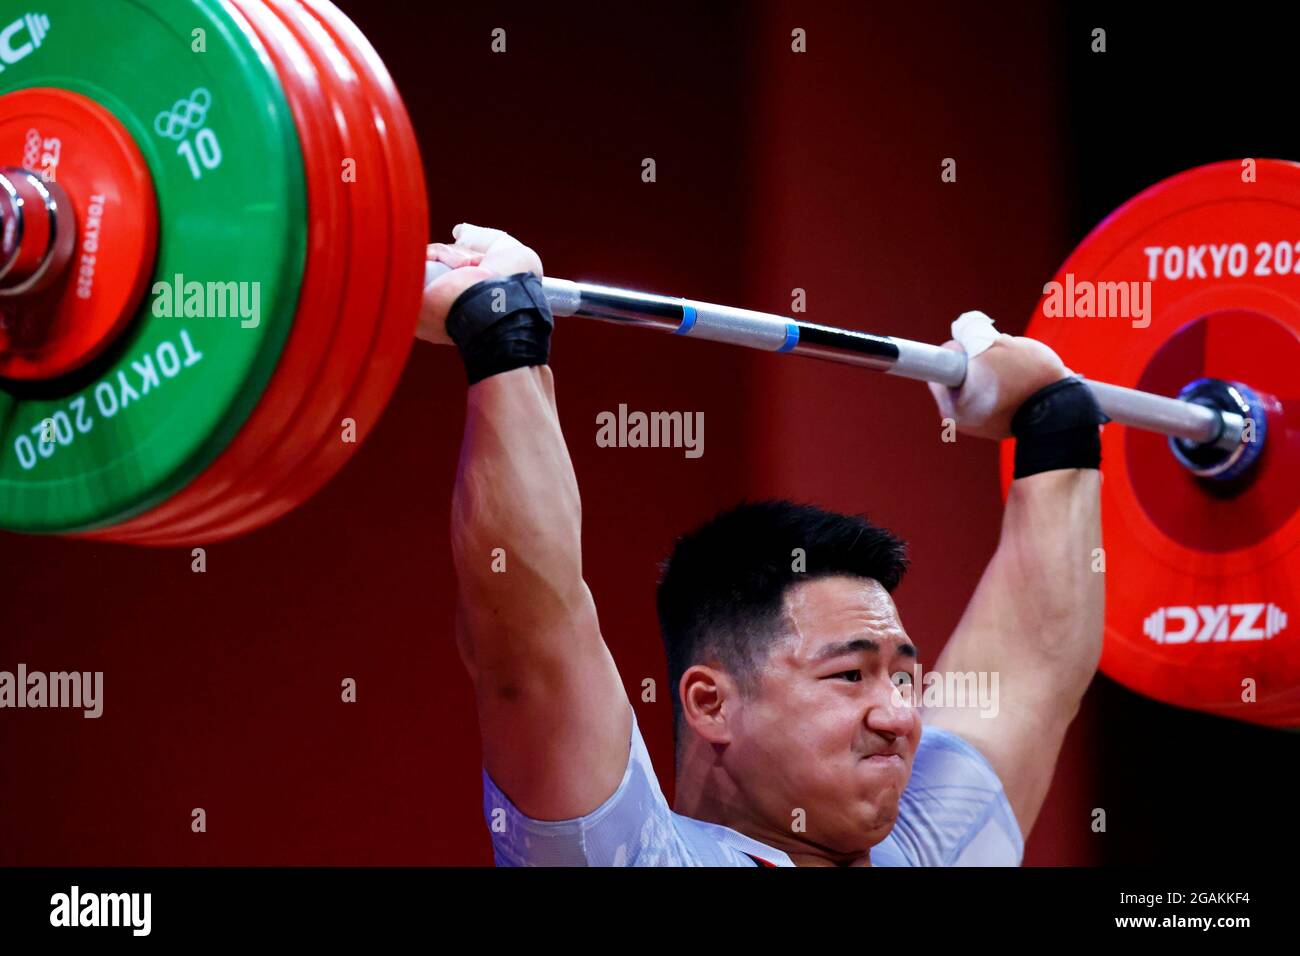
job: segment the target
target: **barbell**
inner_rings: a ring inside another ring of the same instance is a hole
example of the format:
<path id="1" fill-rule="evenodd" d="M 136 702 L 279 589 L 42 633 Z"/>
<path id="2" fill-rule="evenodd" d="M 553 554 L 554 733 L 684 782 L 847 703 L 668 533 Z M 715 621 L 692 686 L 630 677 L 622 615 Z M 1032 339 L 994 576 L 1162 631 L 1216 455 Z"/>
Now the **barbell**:
<path id="1" fill-rule="evenodd" d="M 392 394 L 413 342 L 426 266 L 428 204 L 414 131 L 390 76 L 364 36 L 327 0 L 49 0 L 38 15 L 4 4 L 0 31 L 0 528 L 164 547 L 191 546 L 243 535 L 276 519 L 313 495 L 354 454 Z M 1262 160 L 1211 164 L 1174 177 L 1135 197 L 1090 234 L 1047 286 L 1028 329 L 1085 378 L 1116 427 L 1103 429 L 1105 552 L 1089 557 L 1108 578 L 1104 671 L 1135 690 L 1166 702 L 1263 724 L 1300 725 L 1300 661 L 1290 644 L 1300 538 L 1300 428 L 1293 416 L 1300 352 L 1295 292 L 1300 280 L 1300 166 Z M 580 317 L 834 361 L 955 387 L 964 379 L 966 356 L 927 344 L 731 307 L 547 277 L 543 286 L 555 315 Z M 1011 480 L 1009 442 L 1002 450 L 1004 486 Z"/>

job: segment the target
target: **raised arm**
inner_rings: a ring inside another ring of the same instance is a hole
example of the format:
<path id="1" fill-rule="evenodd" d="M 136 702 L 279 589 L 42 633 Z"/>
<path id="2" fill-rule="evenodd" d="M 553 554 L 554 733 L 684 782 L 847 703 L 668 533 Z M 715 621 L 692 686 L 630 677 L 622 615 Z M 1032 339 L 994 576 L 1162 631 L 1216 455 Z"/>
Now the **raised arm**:
<path id="1" fill-rule="evenodd" d="M 1005 506 L 999 543 L 958 625 L 933 668 L 937 673 L 990 671 L 998 674 L 997 714 L 991 718 L 977 708 L 928 708 L 922 712 L 925 725 L 948 729 L 977 746 L 998 773 L 1024 835 L 1028 836 L 1043 804 L 1067 729 L 1092 678 L 1100 657 L 1103 628 L 1104 584 L 1096 549 L 1101 548 L 1099 470 L 1077 467 L 1047 470 L 1013 480 Z M 1010 417 L 1027 397 L 1067 374 L 1057 357 L 1038 342 L 1005 336 L 973 362 L 963 393 L 945 395 L 936 389 L 942 410 L 955 417 L 964 431 L 993 438 L 1010 436 Z"/>
<path id="2" fill-rule="evenodd" d="M 582 575 L 580 499 L 576 479 L 558 419 L 552 372 L 545 364 L 494 373 L 468 388 L 465 428 L 451 510 L 451 541 L 458 582 L 456 635 L 459 651 L 475 687 L 486 771 L 522 812 L 535 819 L 556 820 L 585 815 L 615 792 L 628 761 L 632 711 L 615 665 L 600 633 L 594 601 Z M 431 341 L 449 343 L 444 326 L 449 308 L 461 293 L 482 280 L 529 271 L 541 275 L 541 262 L 534 252 L 502 232 L 460 225 L 456 245 L 431 245 L 430 256 L 454 267 L 426 290 L 420 336 Z"/>

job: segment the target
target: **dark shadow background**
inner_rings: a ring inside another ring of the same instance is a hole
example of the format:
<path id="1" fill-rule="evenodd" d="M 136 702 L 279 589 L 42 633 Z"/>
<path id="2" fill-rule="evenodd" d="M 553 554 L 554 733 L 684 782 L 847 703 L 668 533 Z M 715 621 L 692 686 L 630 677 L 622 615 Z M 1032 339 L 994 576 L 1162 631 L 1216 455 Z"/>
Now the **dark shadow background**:
<path id="1" fill-rule="evenodd" d="M 792 287 L 807 290 L 810 320 L 940 342 L 957 313 L 979 307 L 1020 333 L 1045 283 L 1084 234 L 1113 207 L 1160 178 L 1208 161 L 1245 156 L 1299 158 L 1290 32 L 1266 10 L 1139 12 L 1122 5 L 754 3 L 404 5 L 342 2 L 393 71 L 422 141 L 435 240 L 462 219 L 506 228 L 540 251 L 549 274 L 787 312 Z M 464 405 L 464 376 L 455 352 L 418 345 L 383 422 L 345 472 L 300 511 L 249 538 L 209 548 L 207 574 L 191 574 L 189 553 L 1 535 L 0 669 L 105 671 L 105 716 L 92 722 L 68 711 L 0 711 L 0 864 L 488 864 L 492 858 L 481 810 L 479 746 L 471 689 L 451 639 L 454 579 L 447 539 L 448 510 Z M 895 597 L 927 665 L 939 654 L 996 543 L 1001 503 L 993 444 L 934 441 L 935 411 L 923 386 L 839 367 L 561 320 L 552 351 L 561 416 L 583 493 L 586 575 L 666 792 L 671 793 L 670 704 L 654 612 L 656 569 L 676 535 L 744 496 L 782 495 L 867 514 L 910 540 L 915 567 Z M 1025 856 L 1028 864 L 1243 862 L 1297 849 L 1288 766 L 1300 756 L 1300 737 L 1166 708 L 1098 677 L 1085 702 Z M 596 448 L 594 419 L 618 407 L 706 412 L 705 456 L 691 461 L 678 450 Z M 792 28 L 808 30 L 808 54 L 789 53 Z M 508 54 L 488 52 L 493 27 L 507 29 Z M 958 183 L 939 182 L 941 158 L 957 158 Z M 358 704 L 340 705 L 343 678 L 358 680 Z M 191 808 L 207 809 L 208 833 L 190 833 Z M 1107 29 L 1107 53 L 1089 52 L 1092 27 Z M 658 702 L 640 702 L 643 678 L 659 682 Z M 656 158 L 658 182 L 641 182 L 642 158 Z M 1107 833 L 1091 832 L 1092 808 L 1107 810 Z"/>

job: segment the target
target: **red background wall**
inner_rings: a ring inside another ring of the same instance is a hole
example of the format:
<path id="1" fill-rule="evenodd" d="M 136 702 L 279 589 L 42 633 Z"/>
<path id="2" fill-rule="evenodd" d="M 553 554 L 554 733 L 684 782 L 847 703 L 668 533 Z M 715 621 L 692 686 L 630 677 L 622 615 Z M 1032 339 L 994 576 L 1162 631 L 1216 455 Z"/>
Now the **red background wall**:
<path id="1" fill-rule="evenodd" d="M 405 8 L 344 2 L 392 70 L 422 139 L 435 240 L 461 219 L 506 228 L 540 251 L 549 274 L 787 312 L 793 287 L 806 289 L 809 320 L 942 342 L 956 313 L 979 307 L 1021 332 L 1043 283 L 1082 234 L 1074 215 L 1080 170 L 1071 153 L 1066 44 L 1082 42 L 1076 29 L 1033 3 L 1002 9 L 846 4 L 673 4 L 619 9 L 593 4 Z M 93 721 L 67 711 L 0 711 L 0 864 L 485 864 L 492 858 L 481 814 L 479 744 L 470 689 L 451 640 L 454 578 L 447 540 L 448 510 L 464 404 L 464 376 L 455 352 L 418 345 L 388 413 L 347 470 L 303 509 L 249 538 L 209 548 L 207 574 L 192 574 L 189 553 L 1 535 L 0 668 L 105 671 L 105 716 Z M 996 540 L 1000 510 L 994 447 L 970 439 L 943 445 L 925 387 L 841 367 L 561 320 L 552 351 L 560 410 L 583 495 L 586 576 L 666 790 L 671 791 L 670 702 L 640 703 L 642 678 L 667 682 L 654 613 L 655 570 L 677 534 L 744 496 L 782 495 L 867 514 L 911 540 L 915 567 L 897 595 L 903 621 L 931 663 L 957 619 Z M 1191 849 L 1144 786 L 1198 785 L 1197 752 L 1162 749 L 1162 765 L 1139 744 L 1145 729 L 1165 721 L 1172 738 L 1225 739 L 1268 759 L 1284 736 L 1161 709 L 1099 679 L 1072 734 L 1025 860 L 1042 864 L 1145 860 Z M 687 460 L 679 449 L 598 449 L 594 416 L 618 408 L 705 412 L 705 456 Z M 1109 807 L 1112 833 L 1092 834 L 1089 813 Z M 489 53 L 489 31 L 507 29 L 508 54 Z M 791 28 L 808 30 L 808 54 L 789 52 Z M 358 680 L 358 704 L 339 702 L 344 677 Z M 208 833 L 190 832 L 191 808 L 207 809 Z M 939 181 L 942 158 L 957 159 L 957 183 Z M 642 158 L 657 160 L 658 182 L 641 182 Z"/>

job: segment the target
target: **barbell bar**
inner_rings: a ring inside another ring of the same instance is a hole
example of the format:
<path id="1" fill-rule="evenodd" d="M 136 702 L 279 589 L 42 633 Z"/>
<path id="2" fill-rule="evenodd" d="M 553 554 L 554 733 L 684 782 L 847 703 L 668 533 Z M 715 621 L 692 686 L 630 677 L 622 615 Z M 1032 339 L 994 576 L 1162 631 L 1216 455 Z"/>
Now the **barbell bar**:
<path id="1" fill-rule="evenodd" d="M 547 276 L 541 282 L 552 314 L 598 320 L 628 327 L 648 329 L 766 351 L 807 356 L 956 388 L 964 384 L 968 360 L 965 354 L 918 341 L 811 323 L 785 316 L 688 299 L 664 296 Z M 1230 451 L 1240 447 L 1246 416 L 1228 410 L 1086 379 L 1103 411 L 1115 422 Z M 450 269 L 443 263 L 431 262 L 426 265 L 425 286 Z"/>

